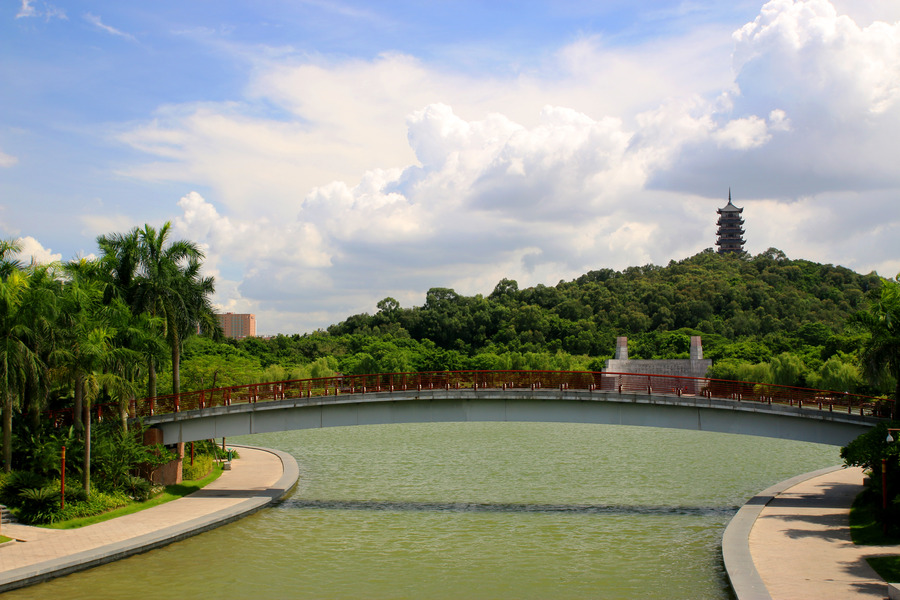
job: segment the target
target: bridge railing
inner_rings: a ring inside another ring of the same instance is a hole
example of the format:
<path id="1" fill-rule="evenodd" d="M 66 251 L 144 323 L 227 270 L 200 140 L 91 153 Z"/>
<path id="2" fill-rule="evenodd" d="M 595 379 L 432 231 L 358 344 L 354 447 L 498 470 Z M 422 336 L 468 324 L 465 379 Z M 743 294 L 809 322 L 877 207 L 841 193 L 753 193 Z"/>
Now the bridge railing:
<path id="1" fill-rule="evenodd" d="M 195 391 L 143 399 L 133 403 L 129 410 L 131 418 L 238 404 L 301 398 L 311 399 L 338 395 L 416 390 L 455 389 L 575 389 L 604 392 L 693 396 L 790 405 L 831 411 L 840 410 L 861 414 L 881 414 L 886 405 L 884 400 L 868 396 L 824 390 L 747 382 L 670 375 L 573 371 L 468 370 L 450 371 L 348 375 L 241 385 Z"/>

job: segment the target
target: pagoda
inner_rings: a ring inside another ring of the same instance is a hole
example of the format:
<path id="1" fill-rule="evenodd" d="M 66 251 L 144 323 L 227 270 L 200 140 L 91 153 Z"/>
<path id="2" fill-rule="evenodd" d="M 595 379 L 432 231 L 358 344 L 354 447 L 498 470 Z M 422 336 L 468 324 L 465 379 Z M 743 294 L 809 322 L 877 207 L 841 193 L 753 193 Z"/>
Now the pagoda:
<path id="1" fill-rule="evenodd" d="M 717 210 L 719 217 L 717 223 L 718 227 L 716 244 L 718 247 L 717 253 L 722 254 L 732 253 L 741 254 L 744 252 L 743 246 L 745 241 L 742 237 L 745 231 L 743 228 L 744 221 L 741 215 L 743 208 L 736 207 L 732 202 L 730 189 L 729 187 L 728 202 L 726 206 Z"/>

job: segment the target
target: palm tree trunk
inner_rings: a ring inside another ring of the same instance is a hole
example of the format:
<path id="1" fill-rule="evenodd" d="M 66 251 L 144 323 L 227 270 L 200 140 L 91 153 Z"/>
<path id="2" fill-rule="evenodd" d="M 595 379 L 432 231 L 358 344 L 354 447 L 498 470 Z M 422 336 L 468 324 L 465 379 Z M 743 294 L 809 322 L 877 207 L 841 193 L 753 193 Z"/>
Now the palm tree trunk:
<path id="1" fill-rule="evenodd" d="M 3 470 L 8 473 L 11 469 L 12 449 L 11 443 L 12 431 L 12 399 L 8 392 L 4 394 L 3 403 L 2 434 L 3 432 Z"/>
<path id="2" fill-rule="evenodd" d="M 131 395 L 127 404 L 120 407 L 120 414 L 121 424 L 123 431 L 128 432 L 128 415 L 129 407 L 135 400 L 134 395 Z"/>
<path id="3" fill-rule="evenodd" d="M 73 418 L 75 430 L 78 434 L 82 434 L 83 430 L 83 426 L 81 420 L 83 409 L 84 378 L 82 372 L 77 372 L 75 378 L 74 401 Z"/>
<path id="4" fill-rule="evenodd" d="M 157 377 L 155 367 L 155 363 L 153 357 L 148 357 L 148 398 L 155 398 L 157 395 Z"/>
<path id="5" fill-rule="evenodd" d="M 172 346 L 172 372 L 173 394 L 180 394 L 180 344 L 178 339 L 176 338 Z"/>
<path id="6" fill-rule="evenodd" d="M 84 425 L 84 451 L 83 474 L 84 478 L 83 483 L 86 496 L 90 497 L 90 470 L 91 448 L 91 425 L 90 402 L 85 402 L 83 415 Z"/>

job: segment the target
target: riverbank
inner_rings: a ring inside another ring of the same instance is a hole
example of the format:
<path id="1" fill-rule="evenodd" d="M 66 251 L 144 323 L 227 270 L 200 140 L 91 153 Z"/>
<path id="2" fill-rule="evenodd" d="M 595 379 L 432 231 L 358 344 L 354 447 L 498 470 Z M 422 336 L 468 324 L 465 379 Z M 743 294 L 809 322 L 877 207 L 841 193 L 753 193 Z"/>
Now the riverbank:
<path id="1" fill-rule="evenodd" d="M 286 496 L 295 485 L 300 475 L 296 460 L 289 454 L 274 450 L 239 445 L 241 458 L 232 462 L 232 468 L 202 490 L 180 499 L 123 517 L 73 530 L 54 530 L 16 524 L 5 524 L 1 533 L 17 541 L 0 546 L 0 593 L 40 582 L 160 547 L 212 529 L 249 515 Z"/>
<path id="2" fill-rule="evenodd" d="M 900 546 L 857 546 L 851 542 L 849 526 L 849 510 L 854 499 L 863 489 L 863 469 L 833 467 L 797 476 L 766 489 L 745 504 L 727 527 L 722 543 L 726 569 L 738 600 L 820 599 L 825 598 L 871 599 L 887 597 L 887 585 L 865 561 L 868 557 L 900 554 Z"/>

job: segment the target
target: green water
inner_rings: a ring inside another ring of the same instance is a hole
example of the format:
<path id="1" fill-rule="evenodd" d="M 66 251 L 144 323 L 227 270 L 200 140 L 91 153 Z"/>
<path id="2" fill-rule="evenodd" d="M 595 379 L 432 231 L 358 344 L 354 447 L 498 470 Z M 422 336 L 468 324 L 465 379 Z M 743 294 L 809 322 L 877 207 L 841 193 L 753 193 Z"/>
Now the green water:
<path id="1" fill-rule="evenodd" d="M 729 599 L 729 594 L 720 556 L 721 532 L 739 505 L 760 490 L 787 477 L 840 462 L 835 447 L 744 436 L 660 429 L 567 424 L 464 423 L 392 425 L 329 429 L 229 438 L 229 442 L 275 447 L 292 453 L 300 464 L 301 480 L 294 494 L 280 505 L 219 529 L 149 553 L 8 594 L 7 598 L 123 598 L 160 594 L 168 598 L 327 598 L 331 599 L 602 598 Z"/>

